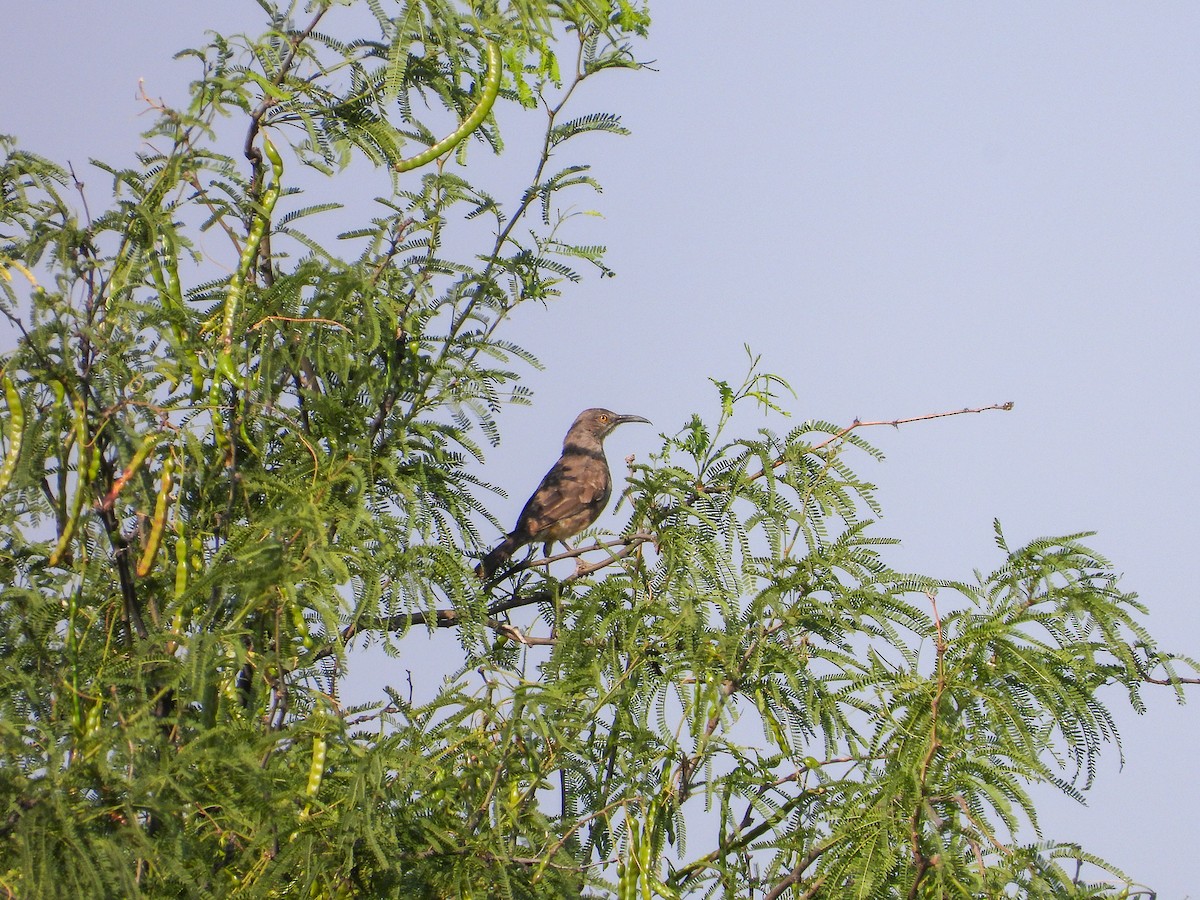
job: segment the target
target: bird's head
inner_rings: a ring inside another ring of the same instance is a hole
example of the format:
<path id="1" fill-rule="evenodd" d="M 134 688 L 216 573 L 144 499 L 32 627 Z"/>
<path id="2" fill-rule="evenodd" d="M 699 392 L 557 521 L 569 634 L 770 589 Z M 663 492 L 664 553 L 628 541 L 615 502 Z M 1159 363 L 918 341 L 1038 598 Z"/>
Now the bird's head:
<path id="1" fill-rule="evenodd" d="M 603 408 L 591 408 L 580 413 L 571 427 L 567 437 L 568 443 L 572 436 L 588 435 L 598 440 L 602 440 L 614 429 L 619 425 L 631 422 L 637 422 L 651 424 L 649 420 L 639 415 L 619 414 Z"/>

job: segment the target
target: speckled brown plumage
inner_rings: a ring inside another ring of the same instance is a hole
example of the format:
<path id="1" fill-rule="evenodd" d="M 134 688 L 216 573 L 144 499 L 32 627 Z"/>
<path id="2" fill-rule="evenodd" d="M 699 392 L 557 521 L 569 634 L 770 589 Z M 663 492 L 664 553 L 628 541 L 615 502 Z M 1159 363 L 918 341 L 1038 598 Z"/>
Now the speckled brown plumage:
<path id="1" fill-rule="evenodd" d="M 481 578 L 490 578 L 520 547 L 539 541 L 545 543 L 547 552 L 555 541 L 565 541 L 594 523 L 604 509 L 611 495 L 612 481 L 603 446 L 604 438 L 620 424 L 631 422 L 650 423 L 646 418 L 634 415 L 620 415 L 604 408 L 590 408 L 579 414 L 564 439 L 562 455 L 546 475 L 519 515 L 516 526 L 503 540 L 483 558 L 476 571 Z"/>

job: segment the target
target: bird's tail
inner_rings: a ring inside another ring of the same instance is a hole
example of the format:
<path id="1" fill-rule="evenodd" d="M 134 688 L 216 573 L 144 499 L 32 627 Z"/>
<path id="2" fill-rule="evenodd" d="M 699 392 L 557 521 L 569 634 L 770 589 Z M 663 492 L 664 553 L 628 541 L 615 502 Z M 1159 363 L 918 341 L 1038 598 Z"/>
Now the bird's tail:
<path id="1" fill-rule="evenodd" d="M 475 571 L 477 576 L 484 580 L 490 579 L 501 566 L 508 562 L 519 545 L 510 535 L 483 557 Z"/>

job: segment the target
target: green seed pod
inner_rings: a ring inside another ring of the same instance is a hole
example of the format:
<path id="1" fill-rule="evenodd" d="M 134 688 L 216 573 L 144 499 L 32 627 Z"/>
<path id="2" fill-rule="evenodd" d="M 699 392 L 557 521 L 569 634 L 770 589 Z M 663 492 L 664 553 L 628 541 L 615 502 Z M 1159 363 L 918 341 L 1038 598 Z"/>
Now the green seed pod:
<path id="1" fill-rule="evenodd" d="M 158 432 L 147 435 L 123 472 L 115 478 L 112 486 L 103 502 L 103 509 L 111 508 L 120 492 L 128 482 L 139 470 L 152 451 L 163 437 Z"/>
<path id="2" fill-rule="evenodd" d="M 306 795 L 310 798 L 315 798 L 319 790 L 324 775 L 327 751 L 327 741 L 324 735 L 315 735 L 313 741 L 312 754 L 306 789 Z"/>
<path id="3" fill-rule="evenodd" d="M 5 492 L 15 471 L 19 458 L 26 422 L 24 410 L 20 396 L 11 378 L 4 374 L 2 382 L 9 413 L 8 429 L 6 435 L 8 446 L 3 462 L 0 466 L 0 496 Z"/>
<path id="4" fill-rule="evenodd" d="M 173 483 L 172 476 L 172 457 L 167 456 L 163 463 L 160 489 L 157 495 L 154 514 L 151 523 L 151 530 L 136 570 L 139 577 L 145 577 L 151 569 L 161 541 L 166 521 L 170 495 Z"/>
<path id="5" fill-rule="evenodd" d="M 186 589 L 188 573 L 188 543 L 183 533 L 182 526 L 177 516 L 175 525 L 177 533 L 174 545 L 176 561 L 173 598 L 177 602 L 181 600 Z"/>
<path id="6" fill-rule="evenodd" d="M 189 370 L 193 380 L 191 391 L 194 398 L 198 399 L 204 377 L 197 355 L 188 345 L 188 336 L 180 322 L 187 315 L 179 276 L 175 241 L 167 233 L 162 236 L 162 253 L 150 252 L 146 256 L 152 278 L 164 307 L 169 311 L 171 330 L 175 340 L 175 348 Z M 181 374 L 181 369 L 180 374 L 171 376 L 172 388 L 176 387 Z"/>
<path id="7" fill-rule="evenodd" d="M 84 733 L 89 735 L 95 733 L 100 729 L 102 722 L 102 712 L 103 704 L 101 700 L 97 700 L 89 707 L 86 717 L 84 728 Z"/>
<path id="8" fill-rule="evenodd" d="M 289 598 L 289 611 L 294 629 L 297 636 L 301 637 L 302 642 L 306 649 L 311 649 L 313 642 L 310 633 L 308 624 L 305 618 L 303 608 L 293 599 Z"/>
<path id="9" fill-rule="evenodd" d="M 454 132 L 415 156 L 397 162 L 394 167 L 397 172 L 405 172 L 427 164 L 453 148 L 468 137 L 484 120 L 492 108 L 499 93 L 503 68 L 501 53 L 496 43 L 485 37 L 486 66 L 482 91 L 479 102 L 468 116 Z"/>
<path id="10" fill-rule="evenodd" d="M 653 807 L 652 803 L 646 812 L 646 819 L 643 829 L 642 839 L 638 848 L 638 866 L 643 900 L 653 900 L 653 894 L 651 882 L 651 855 L 652 847 Z"/>
<path id="11" fill-rule="evenodd" d="M 238 267 L 228 283 L 222 315 L 220 344 L 211 378 L 209 400 L 216 442 L 221 449 L 228 450 L 230 442 L 220 410 L 221 385 L 226 382 L 238 387 L 242 387 L 242 380 L 233 359 L 233 336 L 239 311 L 253 268 L 269 226 L 271 214 L 281 192 L 282 159 L 271 141 L 264 134 L 263 139 L 264 152 L 271 165 L 273 177 L 272 183 L 264 189 L 259 199 L 261 210 L 254 217 L 239 257 Z"/>
<path id="12" fill-rule="evenodd" d="M 75 436 L 77 459 L 77 484 L 71 507 L 58 542 L 49 559 L 49 565 L 58 566 L 65 557 L 77 527 L 92 470 L 97 467 L 99 454 L 93 452 L 89 445 L 86 417 L 86 410 L 81 396 L 73 395 L 71 399 L 75 422 Z M 97 457 L 94 463 L 92 456 Z"/>
<path id="13" fill-rule="evenodd" d="M 232 369 L 232 362 L 229 358 L 232 348 L 234 327 L 239 306 L 244 294 L 246 285 L 270 222 L 270 217 L 281 190 L 282 160 L 276 148 L 264 134 L 263 143 L 265 154 L 272 167 L 273 181 L 262 193 L 260 198 L 261 212 L 254 217 L 239 259 L 238 267 L 230 282 L 226 297 L 221 335 L 222 350 L 218 362 L 218 373 L 229 375 L 227 369 Z"/>
<path id="14" fill-rule="evenodd" d="M 636 896 L 636 881 L 631 892 L 630 886 L 630 868 L 625 864 L 625 859 L 622 857 L 617 860 L 617 894 L 618 900 L 633 900 Z"/>

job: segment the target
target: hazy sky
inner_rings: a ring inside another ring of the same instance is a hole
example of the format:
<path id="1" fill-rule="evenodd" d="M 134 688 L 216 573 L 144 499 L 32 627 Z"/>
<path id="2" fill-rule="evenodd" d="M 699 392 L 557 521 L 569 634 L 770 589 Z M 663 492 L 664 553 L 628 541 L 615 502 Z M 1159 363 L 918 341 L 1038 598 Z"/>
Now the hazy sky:
<path id="1" fill-rule="evenodd" d="M 588 148 L 606 193 L 591 203 L 607 217 L 597 232 L 619 277 L 585 284 L 557 304 L 525 314 L 514 338 L 540 356 L 547 370 L 529 375 L 537 402 L 503 416 L 506 440 L 492 455 L 486 477 L 512 488 L 495 510 L 508 521 L 556 454 L 564 429 L 582 406 L 603 405 L 648 416 L 671 433 L 695 410 L 713 411 L 708 376 L 737 379 L 744 369 L 744 342 L 796 387 L 795 418 L 886 419 L 1012 400 L 1016 410 L 869 432 L 889 459 L 863 472 L 879 484 L 885 515 L 878 532 L 903 538 L 895 566 L 960 579 L 997 565 L 990 520 L 999 516 L 1014 544 L 1045 534 L 1095 529 L 1092 545 L 1110 557 L 1150 609 L 1149 626 L 1165 647 L 1200 656 L 1196 581 L 1187 575 L 1200 542 L 1196 520 L 1197 342 L 1200 279 L 1200 5 L 1193 2 L 688 3 L 659 0 L 647 56 L 659 71 L 599 78 L 575 110 L 621 112 L 634 137 L 592 141 Z M 146 124 L 135 94 L 141 76 L 151 94 L 179 103 L 195 64 L 170 61 L 173 51 L 199 43 L 202 30 L 258 29 L 253 0 L 6 3 L 0 49 L 0 131 L 17 134 L 26 148 L 75 166 L 100 191 L 107 178 L 85 168 L 87 157 L 128 161 Z M 1156 888 L 1163 900 L 1200 896 L 1198 751 L 1200 702 L 1181 708 L 1161 689 L 1147 691 L 1151 710 L 1139 719 L 1111 695 L 1125 738 L 1126 768 L 1110 752 L 1086 807 L 1056 798 L 1042 812 L 1047 835 L 1079 842 Z M 613 459 L 653 449 L 653 431 L 630 426 L 609 441 Z M 356 187 L 367 196 L 388 191 L 385 177 Z"/>

